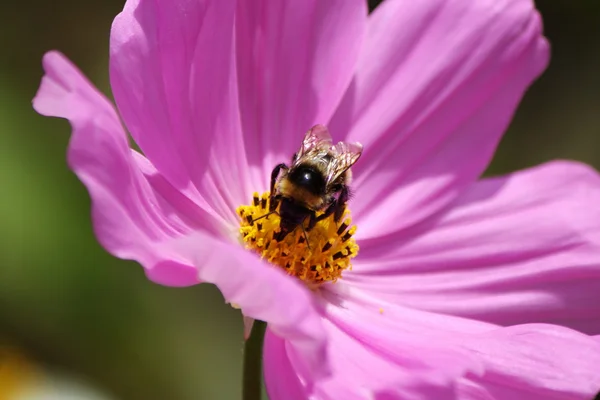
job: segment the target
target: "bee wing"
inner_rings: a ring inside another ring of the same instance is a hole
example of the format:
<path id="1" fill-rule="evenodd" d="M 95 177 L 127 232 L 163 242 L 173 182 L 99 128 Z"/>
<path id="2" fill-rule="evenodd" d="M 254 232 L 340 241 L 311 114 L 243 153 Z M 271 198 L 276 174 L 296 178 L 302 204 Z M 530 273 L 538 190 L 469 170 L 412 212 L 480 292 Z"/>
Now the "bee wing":
<path id="1" fill-rule="evenodd" d="M 315 125 L 307 132 L 303 140 L 301 148 L 297 155 L 297 159 L 302 159 L 307 153 L 315 151 L 328 150 L 332 147 L 332 139 L 330 134 L 328 130 L 325 126 L 321 125 Z"/>
<path id="2" fill-rule="evenodd" d="M 328 178 L 329 182 L 332 182 L 347 170 L 354 164 L 355 164 L 362 154 L 363 148 L 362 144 L 357 142 L 353 143 L 340 142 L 331 148 L 334 162 L 329 165 Z"/>

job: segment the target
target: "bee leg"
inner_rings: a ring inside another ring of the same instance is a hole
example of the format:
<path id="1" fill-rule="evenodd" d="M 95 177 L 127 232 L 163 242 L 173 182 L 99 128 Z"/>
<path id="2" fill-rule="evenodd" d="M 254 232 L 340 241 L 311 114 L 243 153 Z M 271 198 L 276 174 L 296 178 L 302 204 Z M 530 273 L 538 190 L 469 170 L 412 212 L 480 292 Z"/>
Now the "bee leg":
<path id="1" fill-rule="evenodd" d="M 307 230 L 307 228 L 306 230 L 303 223 L 300 225 L 302 229 L 307 246 L 308 249 L 311 250 L 310 244 L 308 239 Z M 310 221 L 309 219 L 309 223 L 310 225 Z"/>
<path id="2" fill-rule="evenodd" d="M 278 242 L 282 241 L 289 232 L 281 230 L 279 231 L 274 233 L 273 235 L 273 239 Z"/>
<path id="3" fill-rule="evenodd" d="M 346 207 L 346 204 L 349 199 L 350 195 L 349 190 L 347 186 L 343 186 L 338 199 L 336 203 L 334 219 L 338 223 L 342 217 Z"/>
<path id="4" fill-rule="evenodd" d="M 341 218 L 345 210 L 347 202 L 349 198 L 349 191 L 348 187 L 344 186 L 341 191 L 339 196 L 337 200 L 334 199 L 327 208 L 324 213 L 317 217 L 313 214 L 310 218 L 307 230 L 311 230 L 316 224 L 318 222 L 327 218 L 332 214 L 334 214 L 334 219 L 337 223 Z"/>
<path id="5" fill-rule="evenodd" d="M 287 164 L 281 163 L 274 167 L 271 175 L 270 188 L 270 193 L 273 193 L 276 181 L 280 171 L 283 169 L 285 170 L 289 169 L 288 168 Z"/>
<path id="6" fill-rule="evenodd" d="M 312 230 L 318 221 L 321 220 L 313 211 L 308 217 L 308 225 L 307 223 L 306 231 L 308 231 Z"/>
<path id="7" fill-rule="evenodd" d="M 311 214 L 307 230 L 310 231 L 316 224 L 318 222 L 325 219 L 335 212 L 338 206 L 337 205 L 337 201 L 333 200 L 324 212 L 324 213 L 318 216 L 318 217 L 313 213 Z"/>
<path id="8" fill-rule="evenodd" d="M 269 210 L 271 213 L 275 211 L 277 208 L 278 207 L 281 196 L 277 195 L 271 195 L 269 199 Z"/>
<path id="9" fill-rule="evenodd" d="M 282 169 L 288 170 L 288 166 L 283 163 L 279 163 L 273 170 L 271 175 L 270 188 L 270 202 L 269 211 L 273 211 L 277 208 L 278 202 L 274 193 L 275 186 L 277 179 L 278 175 Z"/>
<path id="10" fill-rule="evenodd" d="M 279 214 L 275 211 L 271 211 L 266 214 L 262 215 L 262 216 L 255 219 L 252 219 L 252 223 L 253 223 L 259 220 L 267 217 L 272 214 Z"/>

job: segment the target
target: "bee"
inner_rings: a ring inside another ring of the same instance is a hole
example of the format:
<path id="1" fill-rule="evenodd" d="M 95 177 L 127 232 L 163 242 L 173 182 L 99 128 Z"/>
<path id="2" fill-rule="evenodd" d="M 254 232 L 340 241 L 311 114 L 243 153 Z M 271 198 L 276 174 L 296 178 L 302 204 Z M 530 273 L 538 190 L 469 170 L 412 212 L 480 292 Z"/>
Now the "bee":
<path id="1" fill-rule="evenodd" d="M 279 242 L 298 227 L 302 228 L 308 245 L 307 232 L 311 230 L 318 222 L 327 218 L 333 214 L 336 222 L 341 219 L 350 196 L 349 186 L 351 179 L 350 167 L 355 164 L 362 154 L 363 146 L 359 143 L 347 143 L 343 142 L 333 145 L 331 136 L 327 128 L 322 125 L 315 125 L 306 133 L 299 151 L 293 155 L 290 166 L 283 163 L 277 165 L 272 171 L 270 185 L 270 205 L 269 214 L 276 213 L 280 216 L 280 230 L 274 234 L 274 239 Z"/>

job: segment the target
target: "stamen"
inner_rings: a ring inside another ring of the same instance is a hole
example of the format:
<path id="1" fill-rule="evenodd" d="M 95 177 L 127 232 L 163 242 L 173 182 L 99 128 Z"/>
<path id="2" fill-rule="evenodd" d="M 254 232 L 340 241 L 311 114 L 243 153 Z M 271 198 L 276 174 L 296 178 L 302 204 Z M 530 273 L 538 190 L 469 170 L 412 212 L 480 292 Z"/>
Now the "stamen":
<path id="1" fill-rule="evenodd" d="M 336 235 L 341 235 L 348 227 L 348 226 L 344 221 L 340 226 L 336 233 L 338 234 Z"/>
<path id="2" fill-rule="evenodd" d="M 276 212 L 266 215 L 270 209 L 270 203 L 269 192 L 261 194 L 254 193 L 251 205 L 242 205 L 236 210 L 240 218 L 240 234 L 246 248 L 256 252 L 264 259 L 284 269 L 287 273 L 311 284 L 319 284 L 330 281 L 334 282 L 341 277 L 344 270 L 351 268 L 351 259 L 357 255 L 359 248 L 353 236 L 357 227 L 352 225 L 349 209 L 347 207 L 339 221 L 336 222 L 333 215 L 318 222 L 311 230 L 307 231 L 308 220 L 303 227 L 299 226 L 279 241 L 275 240 L 280 229 L 280 215 Z"/>

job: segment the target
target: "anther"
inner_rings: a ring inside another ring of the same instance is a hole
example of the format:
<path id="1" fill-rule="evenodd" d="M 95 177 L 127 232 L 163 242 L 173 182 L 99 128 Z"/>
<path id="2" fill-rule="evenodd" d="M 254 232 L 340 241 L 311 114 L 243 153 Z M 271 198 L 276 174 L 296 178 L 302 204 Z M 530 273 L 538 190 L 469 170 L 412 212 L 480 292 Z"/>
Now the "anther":
<path id="1" fill-rule="evenodd" d="M 339 236 L 340 235 L 345 231 L 348 226 L 344 221 L 340 226 L 337 231 L 337 235 Z"/>

